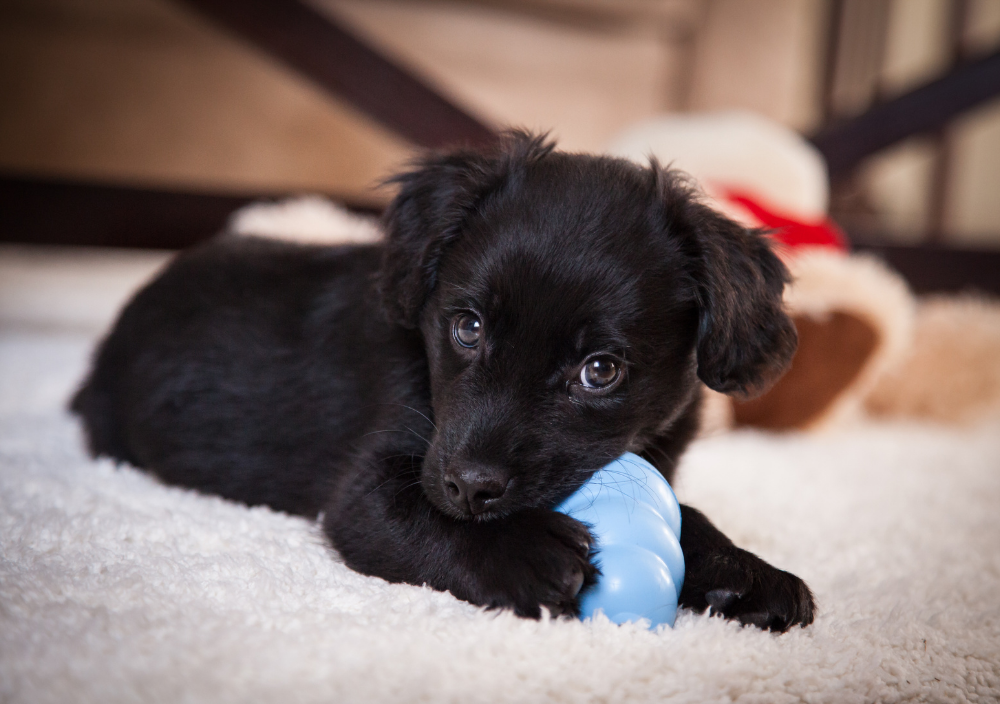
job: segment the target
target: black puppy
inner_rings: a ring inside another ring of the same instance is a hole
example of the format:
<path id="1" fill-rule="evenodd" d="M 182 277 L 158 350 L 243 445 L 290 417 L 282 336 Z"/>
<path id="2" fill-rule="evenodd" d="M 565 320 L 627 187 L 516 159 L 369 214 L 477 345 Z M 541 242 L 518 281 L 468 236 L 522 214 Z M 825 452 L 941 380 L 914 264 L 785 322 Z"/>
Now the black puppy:
<path id="1" fill-rule="evenodd" d="M 696 431 L 701 381 L 719 391 L 747 396 L 766 388 L 787 367 L 797 338 L 780 300 L 787 273 L 764 239 L 703 206 L 677 173 L 611 158 L 557 153 L 543 139 L 513 132 L 496 151 L 433 155 L 396 179 L 402 189 L 385 216 L 385 245 L 324 248 L 225 235 L 182 255 L 131 301 L 99 350 L 90 376 L 71 404 L 86 422 L 91 451 L 150 469 L 166 481 L 306 516 L 324 512 L 325 533 L 350 567 L 391 581 L 430 585 L 477 604 L 512 608 L 523 616 L 575 612 L 578 593 L 596 578 L 594 544 L 586 526 L 551 509 L 599 468 L 628 449 L 643 455 L 671 479 L 678 457 Z M 736 547 L 698 511 L 682 506 L 682 544 L 687 571 L 680 604 L 778 631 L 813 620 L 813 601 L 803 581 Z"/>

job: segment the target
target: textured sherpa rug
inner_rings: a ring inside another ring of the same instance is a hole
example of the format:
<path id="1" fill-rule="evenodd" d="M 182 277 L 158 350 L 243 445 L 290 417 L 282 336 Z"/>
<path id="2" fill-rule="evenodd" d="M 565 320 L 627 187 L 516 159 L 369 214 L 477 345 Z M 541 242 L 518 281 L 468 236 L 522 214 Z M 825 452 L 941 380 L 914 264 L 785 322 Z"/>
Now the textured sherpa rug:
<path id="1" fill-rule="evenodd" d="M 83 374 L 96 326 L 39 325 L 8 315 L 0 322 L 0 702 L 583 702 L 669 701 L 674 702 L 983 702 L 1000 700 L 1000 434 L 994 426 L 957 430 L 934 426 L 868 425 L 825 435 L 728 434 L 697 442 L 683 462 L 677 494 L 711 516 L 736 542 L 806 579 L 817 596 L 820 611 L 814 626 L 777 636 L 685 612 L 672 630 L 564 620 L 534 622 L 478 609 L 444 594 L 358 575 L 342 565 L 310 521 L 164 486 L 139 471 L 86 458 L 76 423 L 63 412 L 65 400 Z"/>

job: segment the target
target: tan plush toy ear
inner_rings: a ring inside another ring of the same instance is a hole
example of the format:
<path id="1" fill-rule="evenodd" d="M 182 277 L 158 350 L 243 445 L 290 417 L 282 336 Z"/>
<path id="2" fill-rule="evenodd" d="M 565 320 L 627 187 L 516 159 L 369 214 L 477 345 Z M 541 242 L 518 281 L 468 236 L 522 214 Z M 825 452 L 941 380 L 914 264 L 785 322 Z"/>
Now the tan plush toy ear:
<path id="1" fill-rule="evenodd" d="M 794 282 L 786 289 L 785 303 L 799 333 L 799 347 L 788 372 L 764 395 L 746 402 L 733 401 L 733 424 L 774 430 L 809 429 L 830 426 L 860 413 L 863 401 L 887 369 L 905 355 L 911 344 L 915 306 L 914 298 L 903 280 L 875 259 L 861 255 L 847 255 L 825 249 L 805 249 L 796 253 L 789 263 Z"/>

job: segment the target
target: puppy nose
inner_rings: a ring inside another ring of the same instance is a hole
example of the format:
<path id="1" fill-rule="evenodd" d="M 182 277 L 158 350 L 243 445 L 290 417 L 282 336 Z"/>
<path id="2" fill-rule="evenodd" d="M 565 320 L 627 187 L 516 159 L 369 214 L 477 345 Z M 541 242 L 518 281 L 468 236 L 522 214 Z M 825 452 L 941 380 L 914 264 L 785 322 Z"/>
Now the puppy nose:
<path id="1" fill-rule="evenodd" d="M 449 500 L 465 514 L 479 515 L 495 508 L 506 492 L 509 480 L 496 471 L 478 466 L 455 468 L 444 476 L 444 487 Z"/>

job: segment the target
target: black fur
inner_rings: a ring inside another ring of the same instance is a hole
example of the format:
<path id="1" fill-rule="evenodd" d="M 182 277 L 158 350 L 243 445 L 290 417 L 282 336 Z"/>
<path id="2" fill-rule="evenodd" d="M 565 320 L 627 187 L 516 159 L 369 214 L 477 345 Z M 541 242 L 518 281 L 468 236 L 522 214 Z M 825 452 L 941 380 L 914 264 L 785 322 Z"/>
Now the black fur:
<path id="1" fill-rule="evenodd" d="M 794 328 L 780 307 L 786 271 L 759 233 L 747 231 L 701 204 L 678 173 L 609 158 L 559 153 L 542 139 L 513 132 L 495 152 L 457 152 L 429 157 L 396 179 L 401 191 L 385 215 L 386 245 L 338 248 L 296 245 L 225 235 L 182 255 L 130 303 L 97 353 L 93 371 L 71 404 L 88 429 L 91 451 L 150 469 L 164 480 L 307 516 L 324 512 L 324 530 L 349 566 L 389 580 L 430 585 L 472 602 L 537 617 L 543 605 L 556 613 L 575 613 L 578 592 L 596 579 L 595 547 L 586 526 L 550 509 L 625 449 L 642 453 L 671 480 L 677 458 L 696 431 L 700 380 L 719 391 L 748 395 L 766 388 L 787 366 L 796 344 Z M 684 506 L 682 544 L 688 568 L 681 603 L 775 630 L 812 622 L 812 599 L 804 582 L 735 547 L 698 512 Z M 598 354 L 604 369 L 622 370 L 611 384 L 598 390 L 580 382 L 581 367 Z M 474 313 L 482 323 L 476 347 L 460 342 L 452 326 Z"/>

